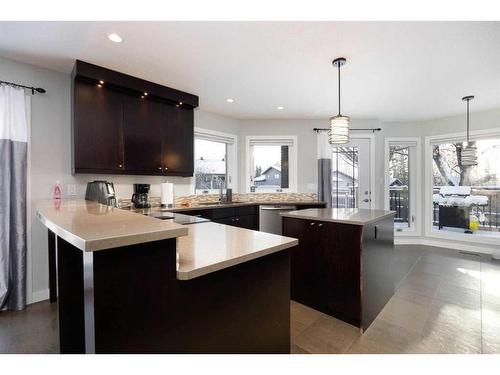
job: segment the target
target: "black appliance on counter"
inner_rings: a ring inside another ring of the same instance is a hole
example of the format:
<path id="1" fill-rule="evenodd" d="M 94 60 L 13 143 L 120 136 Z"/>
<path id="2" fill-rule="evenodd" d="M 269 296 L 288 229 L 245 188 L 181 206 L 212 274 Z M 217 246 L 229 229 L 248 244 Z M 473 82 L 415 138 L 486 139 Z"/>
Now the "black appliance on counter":
<path id="1" fill-rule="evenodd" d="M 115 191 L 113 183 L 107 181 L 101 180 L 98 180 L 87 183 L 85 198 L 86 200 L 99 202 L 99 203 L 110 206 L 117 207 L 117 203 Z"/>
<path id="2" fill-rule="evenodd" d="M 131 200 L 135 207 L 136 208 L 149 208 L 152 206 L 149 202 L 149 195 L 148 195 L 150 188 L 150 184 L 134 184 L 134 193 Z"/>

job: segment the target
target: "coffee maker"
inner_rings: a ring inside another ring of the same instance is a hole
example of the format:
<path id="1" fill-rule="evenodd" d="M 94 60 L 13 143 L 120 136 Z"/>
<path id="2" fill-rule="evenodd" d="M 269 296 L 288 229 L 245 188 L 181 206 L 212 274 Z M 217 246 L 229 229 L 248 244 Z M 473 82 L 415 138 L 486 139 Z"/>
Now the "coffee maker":
<path id="1" fill-rule="evenodd" d="M 147 208 L 151 207 L 148 194 L 150 189 L 150 184 L 134 184 L 134 193 L 131 200 L 135 207 L 136 208 Z"/>

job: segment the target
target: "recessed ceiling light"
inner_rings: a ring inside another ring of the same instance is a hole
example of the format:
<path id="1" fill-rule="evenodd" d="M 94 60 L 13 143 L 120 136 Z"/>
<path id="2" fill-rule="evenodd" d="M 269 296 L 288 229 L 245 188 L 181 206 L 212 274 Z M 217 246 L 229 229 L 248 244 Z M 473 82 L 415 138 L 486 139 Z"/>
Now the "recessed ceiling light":
<path id="1" fill-rule="evenodd" d="M 226 102 L 231 103 L 235 102 L 233 101 L 235 100 L 231 98 L 227 98 L 226 101 Z"/>
<path id="2" fill-rule="evenodd" d="M 101 80 L 98 82 L 102 85 L 105 83 L 103 82 L 105 81 Z"/>
<path id="3" fill-rule="evenodd" d="M 277 108 L 278 110 L 282 110 L 285 108 L 282 106 L 278 106 Z"/>
<path id="4" fill-rule="evenodd" d="M 179 101 L 179 105 L 183 105 L 183 104 L 182 100 L 180 103 Z"/>
<path id="5" fill-rule="evenodd" d="M 108 35 L 108 38 L 112 41 L 116 43 L 120 43 L 122 42 L 122 38 L 117 34 L 116 33 L 112 33 Z"/>
<path id="6" fill-rule="evenodd" d="M 145 91 L 143 95 L 146 96 L 149 94 L 146 92 Z"/>

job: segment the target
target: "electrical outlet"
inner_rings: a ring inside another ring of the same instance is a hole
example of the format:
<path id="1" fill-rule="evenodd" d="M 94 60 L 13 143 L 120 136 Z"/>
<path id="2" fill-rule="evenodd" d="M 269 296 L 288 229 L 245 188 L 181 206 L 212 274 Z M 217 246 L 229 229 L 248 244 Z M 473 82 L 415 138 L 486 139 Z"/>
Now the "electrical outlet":
<path id="1" fill-rule="evenodd" d="M 68 185 L 67 186 L 67 195 L 70 196 L 74 196 L 78 195 L 76 193 L 76 185 L 72 184 Z"/>

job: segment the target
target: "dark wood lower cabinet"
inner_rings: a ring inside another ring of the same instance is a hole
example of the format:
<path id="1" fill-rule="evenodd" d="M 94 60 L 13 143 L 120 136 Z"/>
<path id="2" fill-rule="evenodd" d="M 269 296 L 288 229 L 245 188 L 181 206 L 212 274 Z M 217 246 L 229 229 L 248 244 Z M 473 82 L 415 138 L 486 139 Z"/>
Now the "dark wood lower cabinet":
<path id="1" fill-rule="evenodd" d="M 369 225 L 355 225 L 307 220 L 283 217 L 283 235 L 299 239 L 299 244 L 291 252 L 291 298 L 308 306 L 361 328 L 365 330 L 375 318 L 394 293 L 394 280 L 392 272 L 393 252 L 393 218 L 389 217 Z"/>
<path id="2" fill-rule="evenodd" d="M 58 237 L 60 353 L 290 353 L 290 252 L 285 250 L 190 280 L 176 280 L 176 239 L 165 240 L 88 253 L 84 253 Z M 84 283 L 90 274 L 94 283 Z"/>
<path id="3" fill-rule="evenodd" d="M 225 207 L 205 209 L 184 211 L 183 214 L 197 216 L 205 218 L 217 223 L 239 227 L 254 230 L 259 230 L 259 205 L 249 205 L 247 206 Z"/>

